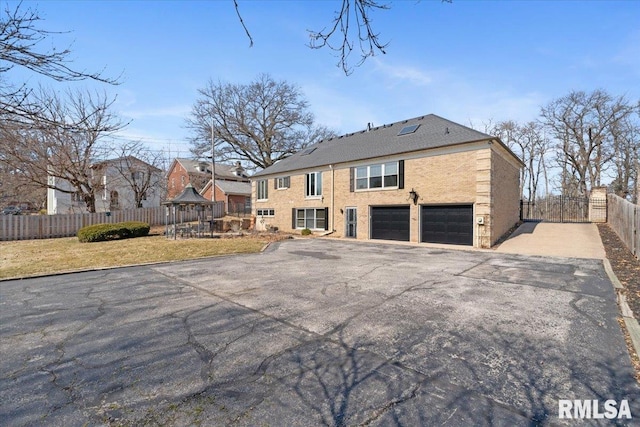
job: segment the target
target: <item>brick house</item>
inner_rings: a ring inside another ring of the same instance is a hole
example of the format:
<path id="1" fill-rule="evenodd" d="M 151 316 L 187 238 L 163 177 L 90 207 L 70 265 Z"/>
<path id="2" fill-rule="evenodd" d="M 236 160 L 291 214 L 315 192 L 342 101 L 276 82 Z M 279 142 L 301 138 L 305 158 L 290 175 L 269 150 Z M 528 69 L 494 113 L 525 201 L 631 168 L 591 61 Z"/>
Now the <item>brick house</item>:
<path id="1" fill-rule="evenodd" d="M 225 205 L 225 212 L 229 214 L 249 214 L 251 211 L 251 185 L 249 181 L 237 181 L 216 179 L 215 191 L 216 201 L 224 201 Z M 199 193 L 207 199 L 211 201 L 211 179 Z"/>
<path id="2" fill-rule="evenodd" d="M 256 229 L 275 227 L 281 230 L 298 232 L 307 227 L 317 234 L 330 233 L 334 236 L 361 239 L 378 239 L 467 245 L 477 247 L 490 247 L 519 221 L 519 171 L 523 165 L 520 159 L 499 139 L 431 114 L 322 141 L 272 165 L 252 177 L 252 214 L 256 216 Z"/>
<path id="3" fill-rule="evenodd" d="M 211 201 L 211 190 L 212 166 L 210 162 L 179 158 L 175 158 L 172 163 L 167 174 L 167 199 L 171 200 L 182 193 L 187 184 L 191 184 L 200 194 Z M 239 161 L 235 165 L 221 164 L 215 164 L 215 174 L 216 180 L 215 191 L 216 201 L 225 201 L 225 212 L 235 212 L 242 207 L 246 209 L 250 206 L 251 186 L 249 178 Z"/>

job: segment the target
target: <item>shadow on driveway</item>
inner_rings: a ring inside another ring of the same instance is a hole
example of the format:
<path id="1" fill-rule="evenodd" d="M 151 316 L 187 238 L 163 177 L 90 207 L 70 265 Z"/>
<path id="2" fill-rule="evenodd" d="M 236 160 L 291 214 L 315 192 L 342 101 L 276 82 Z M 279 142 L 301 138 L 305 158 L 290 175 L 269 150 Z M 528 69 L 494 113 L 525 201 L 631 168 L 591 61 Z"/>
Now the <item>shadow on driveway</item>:
<path id="1" fill-rule="evenodd" d="M 265 253 L 7 282 L 0 288 L 0 335 L 3 355 L 0 384 L 0 425 L 77 425 L 90 424 L 133 425 L 531 425 L 562 424 L 557 412 L 559 399 L 629 399 L 633 415 L 639 414 L 638 390 L 619 326 L 613 291 L 599 261 L 586 259 L 552 259 L 484 252 L 470 252 L 403 246 L 316 240 L 284 241 Z"/>

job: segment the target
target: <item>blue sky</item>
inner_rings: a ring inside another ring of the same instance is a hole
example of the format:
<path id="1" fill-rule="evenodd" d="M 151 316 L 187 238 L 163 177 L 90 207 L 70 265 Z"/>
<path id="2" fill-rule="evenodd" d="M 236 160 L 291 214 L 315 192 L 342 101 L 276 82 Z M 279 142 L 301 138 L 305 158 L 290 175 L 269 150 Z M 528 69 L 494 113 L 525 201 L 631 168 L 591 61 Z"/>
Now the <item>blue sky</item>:
<path id="1" fill-rule="evenodd" d="M 343 133 L 364 129 L 369 122 L 379 125 L 431 113 L 481 129 L 485 122 L 511 119 L 523 121 L 536 120 L 540 106 L 573 90 L 605 89 L 614 95 L 625 95 L 632 100 L 640 100 L 640 1 L 474 1 L 454 0 L 452 4 L 431 0 L 389 2 L 391 10 L 373 13 L 373 23 L 382 41 L 389 43 L 386 54 L 370 58 L 347 77 L 336 65 L 337 59 L 329 49 L 309 50 L 307 29 L 318 30 L 329 25 L 341 1 L 239 1 L 241 13 L 255 43 L 252 48 L 238 20 L 231 0 L 215 1 L 23 1 L 23 7 L 36 7 L 45 20 L 42 25 L 50 31 L 69 31 L 54 35 L 49 43 L 60 48 L 71 45 L 74 67 L 91 71 L 105 69 L 106 76 L 121 76 L 122 85 L 111 87 L 87 82 L 71 84 L 78 87 L 97 88 L 118 97 L 114 107 L 124 120 L 133 120 L 119 137 L 147 142 L 152 148 L 167 150 L 171 156 L 188 156 L 184 122 L 200 88 L 210 79 L 234 83 L 248 83 L 263 72 L 298 86 L 305 95 L 318 122 Z M 40 81 L 39 77 L 15 71 L 8 76 L 17 82 L 28 78 L 30 85 Z M 42 81 L 61 90 L 70 85 Z"/>

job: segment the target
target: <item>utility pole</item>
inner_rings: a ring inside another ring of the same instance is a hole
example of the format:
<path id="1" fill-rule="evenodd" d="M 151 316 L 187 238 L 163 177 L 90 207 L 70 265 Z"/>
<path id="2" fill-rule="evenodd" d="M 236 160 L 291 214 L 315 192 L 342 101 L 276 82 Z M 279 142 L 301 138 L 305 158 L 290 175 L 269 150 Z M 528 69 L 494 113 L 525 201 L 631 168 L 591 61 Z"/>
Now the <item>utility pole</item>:
<path id="1" fill-rule="evenodd" d="M 212 179 L 211 194 L 211 198 L 212 202 L 216 202 L 215 191 L 215 162 L 214 135 L 214 126 L 213 119 L 212 117 L 211 128 L 211 149 L 212 167 L 211 172 L 212 170 Z"/>

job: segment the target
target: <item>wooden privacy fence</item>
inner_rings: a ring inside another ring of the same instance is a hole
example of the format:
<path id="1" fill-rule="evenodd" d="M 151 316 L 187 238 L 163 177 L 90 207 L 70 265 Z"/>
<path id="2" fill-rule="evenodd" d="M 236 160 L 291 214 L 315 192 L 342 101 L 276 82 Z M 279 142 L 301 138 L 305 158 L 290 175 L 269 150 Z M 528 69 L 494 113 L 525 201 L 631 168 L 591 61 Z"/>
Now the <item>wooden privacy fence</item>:
<path id="1" fill-rule="evenodd" d="M 167 210 L 163 205 L 159 207 L 132 209 L 111 212 L 109 217 L 106 212 L 88 214 L 36 215 L 0 215 L 0 241 L 39 239 L 75 236 L 78 230 L 84 226 L 103 223 L 113 223 L 129 221 L 140 221 L 155 225 L 165 225 Z M 197 219 L 198 213 L 195 209 L 186 208 L 180 212 L 182 221 L 192 221 Z M 220 202 L 214 205 L 213 214 L 214 218 L 224 217 L 224 203 Z"/>
<path id="2" fill-rule="evenodd" d="M 640 257 L 640 206 L 633 204 L 622 198 L 614 194 L 608 194 L 608 222 L 611 228 L 613 229 L 623 242 L 636 257 Z"/>

